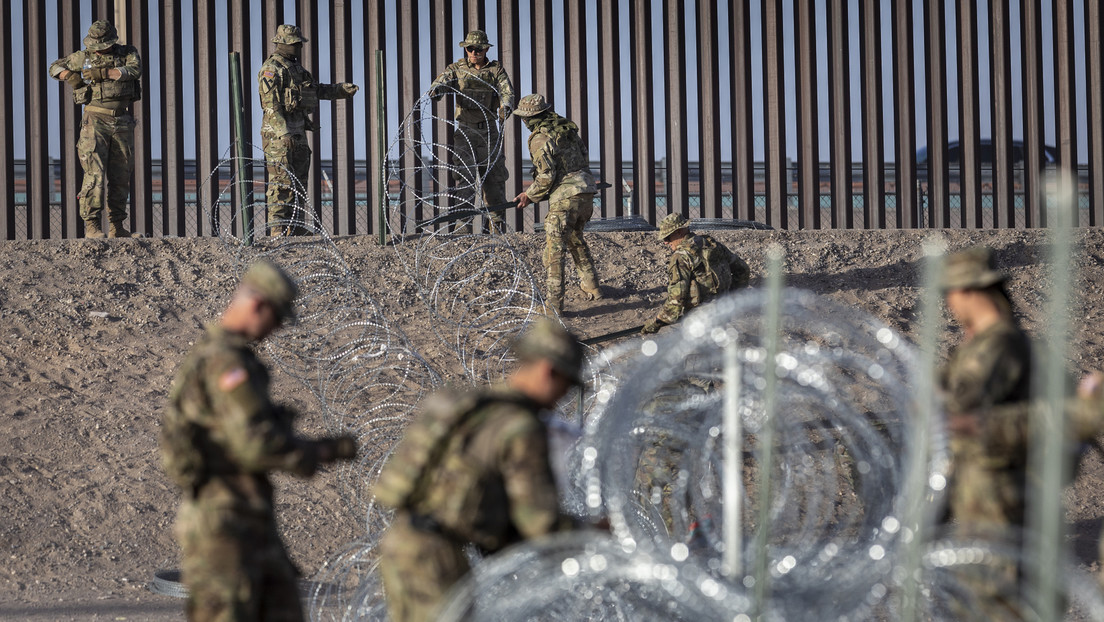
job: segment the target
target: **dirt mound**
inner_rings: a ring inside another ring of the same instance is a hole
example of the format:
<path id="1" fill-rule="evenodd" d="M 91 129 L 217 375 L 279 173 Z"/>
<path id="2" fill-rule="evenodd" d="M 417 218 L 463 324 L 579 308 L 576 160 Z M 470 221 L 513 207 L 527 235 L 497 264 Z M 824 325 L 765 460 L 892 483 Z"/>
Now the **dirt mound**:
<path id="1" fill-rule="evenodd" d="M 2 242 L 0 296 L 0 478 L 0 549 L 5 557 L 0 580 L 0 618 L 44 620 L 109 619 L 183 620 L 181 601 L 150 593 L 145 586 L 157 568 L 177 567 L 178 556 L 171 532 L 178 496 L 160 468 L 157 446 L 158 422 L 172 374 L 184 353 L 227 301 L 240 267 L 233 253 L 219 241 L 208 239 L 161 239 L 157 240 Z M 805 232 L 721 231 L 714 235 L 746 258 L 755 275 L 762 275 L 765 247 L 775 241 L 787 249 L 787 282 L 873 314 L 910 337 L 916 337 L 922 233 L 891 231 Z M 607 297 L 588 303 L 574 286 L 568 286 L 565 321 L 583 336 L 593 336 L 644 323 L 659 308 L 664 292 L 666 251 L 649 233 L 588 233 Z M 338 495 L 334 472 L 304 482 L 284 476 L 277 481 L 280 524 L 293 557 L 308 577 L 360 532 Z M 1051 278 L 1045 231 L 945 231 L 952 249 L 978 242 L 994 247 L 999 265 L 1011 275 L 1010 290 L 1026 328 L 1036 334 L 1046 326 L 1045 302 Z M 433 361 L 435 337 L 392 253 L 367 237 L 338 239 L 335 244 L 357 277 L 434 364 L 445 368 L 447 360 Z M 1104 309 L 1104 232 L 1079 231 L 1072 284 L 1077 298 L 1071 305 L 1070 372 L 1104 366 L 1104 337 L 1096 327 Z M 1104 501 L 1104 463 L 1092 453 L 1066 498 L 1072 543 L 1082 565 L 1093 566 Z M 322 434 L 316 403 L 305 401 L 295 381 L 277 371 L 273 376 L 278 398 L 302 409 L 304 434 Z M 512 235 L 533 266 L 540 266 L 540 235 Z"/>

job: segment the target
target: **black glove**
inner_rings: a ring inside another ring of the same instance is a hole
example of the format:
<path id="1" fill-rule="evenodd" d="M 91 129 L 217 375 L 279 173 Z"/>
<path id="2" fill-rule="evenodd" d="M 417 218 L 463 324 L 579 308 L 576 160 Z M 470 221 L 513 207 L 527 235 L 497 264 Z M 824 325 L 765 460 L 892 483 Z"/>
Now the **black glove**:
<path id="1" fill-rule="evenodd" d="M 353 436 L 344 435 L 333 439 L 333 460 L 351 460 L 356 458 L 358 453 L 356 440 Z"/>

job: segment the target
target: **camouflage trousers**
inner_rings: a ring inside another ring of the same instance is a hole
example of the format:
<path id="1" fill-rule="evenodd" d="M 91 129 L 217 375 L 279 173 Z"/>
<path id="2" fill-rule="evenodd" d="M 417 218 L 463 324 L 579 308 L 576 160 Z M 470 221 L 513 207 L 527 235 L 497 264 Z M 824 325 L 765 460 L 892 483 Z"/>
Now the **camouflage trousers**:
<path id="1" fill-rule="evenodd" d="M 410 523 L 409 515 L 400 511 L 380 541 L 380 573 L 386 598 L 390 622 L 428 622 L 435 619 L 450 590 L 471 569 L 461 546 L 441 535 L 414 528 Z"/>
<path id="2" fill-rule="evenodd" d="M 266 159 L 268 178 L 266 197 L 269 231 L 288 231 L 294 234 L 304 234 L 308 231 L 302 225 L 307 221 L 304 200 L 296 193 L 305 191 L 311 161 L 312 151 L 304 134 L 298 133 L 275 137 L 262 137 L 262 144 Z"/>
<path id="3" fill-rule="evenodd" d="M 183 553 L 182 578 L 190 593 L 185 607 L 189 622 L 301 622 L 303 618 L 297 583 L 298 572 L 288 557 L 272 519 L 266 520 L 256 516 L 243 516 L 224 508 L 206 506 L 200 502 L 184 501 L 179 511 L 175 531 Z"/>
<path id="4" fill-rule="evenodd" d="M 583 236 L 583 230 L 593 213 L 593 193 L 585 193 L 572 196 L 566 199 L 553 202 L 544 221 L 546 244 L 543 256 L 543 263 L 546 270 L 546 286 L 549 303 L 561 311 L 564 292 L 564 278 L 565 248 L 571 253 L 583 288 L 598 289 L 598 280 L 592 256 Z"/>
<path id="5" fill-rule="evenodd" d="M 492 119 L 476 124 L 472 124 L 459 121 L 453 139 L 453 145 L 457 159 L 456 184 L 464 189 L 460 192 L 462 203 L 459 207 L 463 208 L 474 204 L 471 187 L 479 187 L 481 180 L 483 205 L 487 207 L 500 205 L 508 201 L 505 191 L 505 183 L 509 175 L 504 163 L 499 128 Z M 504 222 L 502 212 L 490 213 L 490 219 L 500 229 Z M 498 150 L 492 162 L 490 156 Z"/>
<path id="6" fill-rule="evenodd" d="M 77 144 L 78 157 L 84 172 L 84 176 L 78 200 L 81 218 L 86 221 L 99 221 L 106 203 L 109 221 L 120 222 L 126 219 L 131 177 L 133 170 L 133 129 L 136 121 L 129 115 L 117 117 L 85 111 Z"/>

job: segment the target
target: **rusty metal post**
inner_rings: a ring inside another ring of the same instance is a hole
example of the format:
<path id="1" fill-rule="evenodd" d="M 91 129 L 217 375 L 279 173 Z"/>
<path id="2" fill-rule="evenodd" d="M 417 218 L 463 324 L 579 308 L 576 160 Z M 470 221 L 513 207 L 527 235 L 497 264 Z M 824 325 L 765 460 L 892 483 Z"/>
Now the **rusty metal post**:
<path id="1" fill-rule="evenodd" d="M 632 115 L 634 122 L 633 183 L 632 190 L 634 211 L 642 216 L 649 222 L 656 223 L 655 153 L 653 87 L 652 71 L 653 65 L 650 1 L 630 0 L 629 8 L 631 17 L 630 48 L 632 52 Z"/>
<path id="2" fill-rule="evenodd" d="M 319 30 L 319 2 L 314 2 L 296 3 L 298 24 L 308 41 L 303 45 L 301 64 L 311 72 L 317 82 L 323 82 L 318 74 L 320 51 L 318 34 Z M 305 210 L 314 212 L 315 216 L 322 222 L 322 198 L 323 194 L 321 156 L 321 135 L 317 128 L 312 132 L 308 132 L 306 136 L 312 153 L 308 176 L 306 183 L 307 205 L 303 206 Z M 269 42 L 265 42 L 266 48 Z"/>
<path id="3" fill-rule="evenodd" d="M 510 78 L 515 90 L 515 106 L 524 93 L 519 93 L 520 85 L 521 52 L 520 19 L 517 3 L 511 0 L 498 0 L 499 60 Z M 522 165 L 523 153 L 526 149 L 522 142 L 521 122 L 512 116 L 503 123 L 502 140 L 504 163 L 507 170 L 506 197 L 510 198 L 517 195 L 522 189 L 523 170 Z M 513 210 L 513 214 L 505 216 L 506 222 L 513 222 L 515 230 L 521 231 L 524 227 L 524 210 Z"/>
<path id="4" fill-rule="evenodd" d="M 430 47 L 431 51 L 431 73 L 435 79 L 456 57 L 458 48 L 452 30 L 452 0 L 430 0 L 429 9 L 431 13 Z M 432 133 L 434 144 L 434 157 L 439 164 L 450 164 L 454 129 L 452 121 L 453 111 L 450 105 L 453 97 L 441 97 L 432 107 L 435 118 L 433 122 Z M 450 209 L 455 203 L 449 190 L 451 176 L 434 176 L 430 181 L 433 185 L 433 192 L 439 197 L 434 203 L 432 216 L 437 216 L 442 209 Z M 429 88 L 427 83 L 422 90 Z"/>
<path id="5" fill-rule="evenodd" d="M 422 82 L 419 77 L 420 51 L 418 44 L 421 38 L 421 29 L 417 5 L 413 3 L 402 3 L 399 9 L 398 42 L 399 109 L 398 118 L 404 118 L 413 107 L 414 103 L 421 93 L 420 86 Z M 413 188 L 421 189 L 423 176 L 419 167 L 417 155 L 411 150 L 406 150 L 403 154 L 403 160 L 400 164 L 404 171 L 403 182 L 408 189 Z M 405 139 L 412 145 L 421 134 L 420 120 L 415 119 L 407 125 Z M 412 212 L 404 214 L 407 219 L 420 220 L 425 218 L 423 202 L 419 200 L 414 203 Z M 410 194 L 401 198 L 404 205 L 410 205 Z M 401 230 L 405 233 L 405 223 Z"/>
<path id="6" fill-rule="evenodd" d="M 386 158 L 387 140 L 386 89 L 385 91 L 386 79 L 383 50 L 375 50 L 375 76 L 376 94 L 375 98 L 376 142 L 375 150 L 383 156 L 379 159 L 382 164 Z M 387 227 L 386 222 L 388 206 L 387 174 L 386 165 L 381 165 L 376 171 L 369 171 L 369 179 L 376 179 L 378 216 L 377 220 L 378 234 L 378 241 L 381 246 L 386 244 Z"/>
<path id="7" fill-rule="evenodd" d="M 253 208 L 250 198 L 252 187 L 251 167 L 247 163 L 247 142 L 245 133 L 244 108 L 240 59 L 240 52 L 230 52 L 229 66 L 231 98 L 231 115 L 234 137 L 238 183 L 238 215 L 244 243 L 248 246 L 253 243 Z"/>
<path id="8" fill-rule="evenodd" d="M 75 148 L 79 136 L 82 111 L 80 106 L 73 102 L 73 89 L 63 82 L 58 82 L 61 106 L 61 183 L 60 187 L 61 201 L 61 237 L 71 239 L 83 236 L 77 196 L 82 183 L 83 173 Z M 82 26 L 79 12 L 70 10 L 71 4 L 70 0 L 58 0 L 57 13 L 60 29 L 57 48 L 57 58 L 64 57 L 82 47 Z"/>
<path id="9" fill-rule="evenodd" d="M 10 146 L 14 145 L 13 92 L 13 80 L 1 80 L 0 85 L 0 239 L 15 239 L 16 212 L 14 151 Z M 0 11 L 0 70 L 5 75 L 12 75 L 12 59 L 14 55 L 14 38 L 18 38 L 13 29 L 11 11 Z M 75 149 L 69 148 L 73 155 L 71 159 L 75 160 Z"/>
<path id="10" fill-rule="evenodd" d="M 1074 41 L 1074 25 L 1073 2 L 1069 0 L 1054 0 L 1053 9 L 1054 49 L 1055 77 L 1054 82 L 1056 107 L 1055 111 L 1058 155 L 1059 183 L 1061 184 L 1063 174 L 1070 176 L 1071 187 L 1068 207 L 1071 211 L 1072 226 L 1078 226 L 1080 222 L 1078 179 L 1078 160 L 1076 116 L 1076 83 Z"/>
<path id="11" fill-rule="evenodd" d="M 731 23 L 731 33 L 729 54 L 732 110 L 733 207 L 733 217 L 756 221 L 754 165 L 752 99 L 748 94 L 752 92 L 751 77 L 751 62 L 752 54 L 750 11 L 750 0 L 729 0 L 729 12 Z"/>
<path id="12" fill-rule="evenodd" d="M 598 59 L 601 78 L 599 85 L 599 93 L 601 137 L 600 146 L 602 178 L 611 186 L 600 192 L 602 215 L 620 217 L 624 216 L 622 159 L 621 148 L 621 113 L 620 80 L 621 75 L 620 48 L 620 23 L 617 3 L 606 2 L 599 5 L 599 31 L 605 33 L 600 39 Z"/>
<path id="13" fill-rule="evenodd" d="M 1008 0 L 991 0 L 990 5 L 990 83 L 992 106 L 992 129 L 994 160 L 993 181 L 993 199 L 995 214 L 993 225 L 999 227 L 1016 227 L 1017 223 L 1015 210 L 1013 164 L 1011 67 L 1010 22 L 1008 12 Z"/>
<path id="14" fill-rule="evenodd" d="M 133 176 L 131 181 L 129 222 L 133 231 L 152 236 L 155 228 L 153 198 L 151 97 L 147 95 L 140 100 L 131 104 L 131 111 L 136 122 L 133 143 Z M 117 6 L 126 16 L 126 22 L 119 30 L 124 43 L 135 46 L 142 60 L 142 77 L 143 89 L 148 95 L 150 70 L 149 65 L 149 4 L 143 0 L 121 0 L 122 4 Z"/>
<path id="15" fill-rule="evenodd" d="M 176 0 L 161 0 L 161 56 L 160 68 L 162 87 L 160 111 L 162 120 L 161 147 L 162 159 L 161 173 L 162 187 L 162 230 L 153 234 L 187 236 L 185 201 L 184 116 L 188 106 L 184 104 L 183 89 L 183 72 L 181 30 L 181 8 Z"/>
<path id="16" fill-rule="evenodd" d="M 196 28 L 194 53 L 195 57 L 195 87 L 196 169 L 196 214 L 192 220 L 195 235 L 219 235 L 221 228 L 221 210 L 217 202 L 219 197 L 221 177 L 217 168 L 221 153 L 219 148 L 218 107 L 219 82 L 217 68 L 219 64 L 214 57 L 217 36 L 215 6 L 218 0 L 196 0 L 194 5 L 193 22 Z"/>
<path id="17" fill-rule="evenodd" d="M 1090 212 L 1088 226 L 1099 226 L 1104 223 L 1104 12 L 1098 2 L 1089 2 L 1085 10 L 1086 32 L 1085 47 L 1087 74 L 1087 118 L 1089 189 Z"/>
<path id="18" fill-rule="evenodd" d="M 355 150 L 353 137 L 354 117 L 353 113 L 354 99 L 348 99 L 333 102 L 331 140 L 333 152 L 333 173 L 331 182 L 333 187 L 333 207 L 327 214 L 332 221 L 331 232 L 335 235 L 349 235 L 355 232 Z M 350 0 L 334 0 L 331 5 L 330 17 L 331 63 L 334 83 L 349 82 L 353 81 L 353 47 L 352 8 Z"/>
<path id="19" fill-rule="evenodd" d="M 714 0 L 699 0 L 697 17 L 699 94 L 698 99 L 698 121 L 700 176 L 700 215 L 709 218 L 722 218 L 721 203 L 721 166 L 719 81 L 716 77 L 721 75 L 719 67 L 718 30 L 718 9 Z"/>
<path id="20" fill-rule="evenodd" d="M 790 228 L 788 213 L 789 175 L 786 158 L 786 146 L 785 65 L 783 45 L 784 39 L 783 31 L 784 27 L 782 0 L 763 0 L 762 36 L 764 71 L 764 101 L 766 120 L 765 136 L 766 146 L 766 180 L 767 224 L 784 229 Z"/>
<path id="21" fill-rule="evenodd" d="M 891 9 L 893 51 L 894 133 L 896 169 L 895 174 L 896 228 L 918 228 L 919 205 L 917 200 L 918 182 L 916 171 L 916 147 L 915 82 L 912 6 L 912 0 L 892 0 Z"/>
<path id="22" fill-rule="evenodd" d="M 828 40 L 828 78 L 830 85 L 829 110 L 830 136 L 831 214 L 832 228 L 843 227 L 849 229 L 854 228 L 854 214 L 851 146 L 850 65 L 848 11 L 848 0 L 829 0 L 827 14 L 829 27 Z"/>
<path id="23" fill-rule="evenodd" d="M 1023 110 L 1025 149 L 1025 173 L 1024 194 L 1026 227 L 1047 226 L 1045 187 L 1042 173 L 1040 153 L 1045 129 L 1044 121 L 1041 10 L 1038 2 L 1021 2 L 1020 28 L 1021 32 Z"/>
<path id="24" fill-rule="evenodd" d="M 387 147 L 385 118 L 386 101 L 380 99 L 385 91 L 386 74 L 383 65 L 383 49 L 386 44 L 386 14 L 383 0 L 373 0 L 366 3 L 364 12 L 365 54 L 363 58 L 364 67 L 373 69 L 366 72 L 367 90 L 366 97 L 368 122 L 364 126 L 364 140 L 367 146 L 366 179 L 368 197 L 380 197 L 375 210 L 369 209 L 366 214 L 365 233 L 378 233 L 382 245 L 386 231 L 386 221 L 376 218 L 376 213 L 384 214 L 386 209 L 386 159 Z"/>
<path id="25" fill-rule="evenodd" d="M 40 1 L 24 2 L 24 26 L 25 66 L 34 69 L 26 72 L 24 102 L 27 119 L 26 127 L 27 217 L 26 229 L 16 238 L 45 239 L 50 237 L 50 212 L 49 197 L 52 190 L 49 186 L 48 112 L 42 104 L 46 99 L 46 85 L 47 73 L 43 68 L 47 67 L 49 62 L 46 57 L 46 24 L 45 7 Z"/>
<path id="26" fill-rule="evenodd" d="M 862 0 L 859 5 L 859 16 L 862 35 L 860 39 L 860 55 L 862 68 L 861 103 L 863 158 L 863 227 L 884 229 L 886 225 L 885 184 L 885 159 L 883 103 L 881 72 L 882 55 L 881 22 L 881 4 L 876 0 Z"/>
<path id="27" fill-rule="evenodd" d="M 689 183 L 687 135 L 687 112 L 685 71 L 686 63 L 686 43 L 684 30 L 685 3 L 681 0 L 663 0 L 664 28 L 663 44 L 666 54 L 664 61 L 664 93 L 666 108 L 665 130 L 666 158 L 665 184 L 667 213 L 679 213 L 689 217 Z"/>
<path id="28" fill-rule="evenodd" d="M 981 173 L 978 150 L 981 134 L 979 93 L 981 86 L 979 81 L 977 3 L 972 0 L 957 0 L 957 33 L 958 87 L 959 91 L 958 108 L 960 159 L 961 218 L 949 224 L 953 226 L 966 226 L 983 227 Z M 1004 48 L 992 40 L 993 32 L 991 39 L 994 50 Z"/>
<path id="29" fill-rule="evenodd" d="M 799 209 L 799 228 L 821 229 L 819 127 L 819 111 L 818 107 L 816 9 L 815 5 L 805 0 L 794 0 L 793 7 L 796 19 L 796 31 L 795 36 L 797 48 L 796 60 L 797 70 L 796 89 L 798 144 L 797 160 L 798 176 L 797 192 Z"/>
<path id="30" fill-rule="evenodd" d="M 943 0 L 924 0 L 925 31 L 926 80 L 927 94 L 926 100 L 927 120 L 929 226 L 944 227 L 948 225 L 950 204 L 947 159 L 947 144 L 948 140 L 947 121 L 945 13 Z"/>

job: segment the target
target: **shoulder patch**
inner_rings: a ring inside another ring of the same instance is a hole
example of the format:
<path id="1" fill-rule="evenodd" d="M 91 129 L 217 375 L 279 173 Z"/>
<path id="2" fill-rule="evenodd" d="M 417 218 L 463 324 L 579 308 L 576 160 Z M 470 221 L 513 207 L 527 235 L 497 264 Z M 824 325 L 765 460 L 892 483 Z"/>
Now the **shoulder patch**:
<path id="1" fill-rule="evenodd" d="M 227 392 L 231 391 L 241 385 L 248 377 L 247 371 L 240 367 L 236 367 L 222 374 L 219 378 L 218 384 L 220 389 Z"/>
<path id="2" fill-rule="evenodd" d="M 274 77 L 275 73 L 271 70 L 265 70 L 263 73 L 264 76 L 270 78 Z"/>

